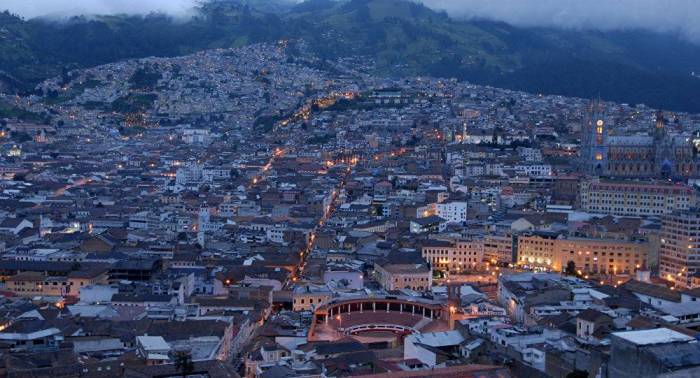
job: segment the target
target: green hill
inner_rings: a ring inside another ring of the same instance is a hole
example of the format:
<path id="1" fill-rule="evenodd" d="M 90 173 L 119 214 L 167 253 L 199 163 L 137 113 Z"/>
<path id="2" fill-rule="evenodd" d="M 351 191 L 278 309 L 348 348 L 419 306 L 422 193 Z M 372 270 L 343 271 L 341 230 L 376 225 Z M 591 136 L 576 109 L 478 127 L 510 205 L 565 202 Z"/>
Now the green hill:
<path id="1" fill-rule="evenodd" d="M 639 31 L 615 32 L 572 31 L 541 28 L 517 28 L 506 24 L 482 20 L 466 21 L 452 19 L 445 14 L 406 0 L 310 0 L 294 6 L 282 1 L 242 0 L 220 0 L 202 6 L 197 16 L 187 21 L 175 21 L 163 15 L 77 18 L 62 23 L 39 20 L 22 20 L 7 14 L 0 14 L 0 70 L 20 81 L 24 89 L 30 88 L 40 79 L 60 73 L 64 67 L 89 66 L 133 57 L 156 56 L 173 56 L 208 48 L 237 46 L 249 43 L 273 41 L 283 38 L 303 38 L 320 57 L 329 59 L 353 55 L 367 56 L 376 60 L 378 73 L 395 76 L 416 74 L 458 78 L 477 83 L 536 92 L 586 97 L 600 95 L 604 98 L 621 102 L 642 103 L 664 108 L 700 112 L 700 80 L 690 74 L 700 70 L 700 47 L 671 36 Z"/>

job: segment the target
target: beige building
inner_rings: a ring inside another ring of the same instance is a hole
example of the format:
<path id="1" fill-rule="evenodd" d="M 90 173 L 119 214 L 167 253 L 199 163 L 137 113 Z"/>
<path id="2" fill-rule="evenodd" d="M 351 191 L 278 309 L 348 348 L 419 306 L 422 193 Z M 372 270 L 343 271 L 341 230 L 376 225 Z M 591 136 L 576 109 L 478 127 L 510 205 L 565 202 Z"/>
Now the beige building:
<path id="1" fill-rule="evenodd" d="M 107 268 L 99 268 L 87 269 L 78 271 L 74 271 L 69 274 L 67 279 L 70 290 L 66 295 L 78 296 L 81 288 L 87 286 L 101 284 L 106 284 L 108 281 L 108 272 Z"/>
<path id="2" fill-rule="evenodd" d="M 560 260 L 557 255 L 555 244 L 559 235 L 554 233 L 539 232 L 535 234 L 531 233 L 519 234 L 517 242 L 517 261 L 518 265 L 528 265 L 542 267 L 548 267 L 554 270 L 561 270 L 561 265 Z"/>
<path id="3" fill-rule="evenodd" d="M 518 238 L 518 264 L 531 266 L 548 268 L 554 271 L 563 271 L 571 260 L 575 264 L 576 270 L 582 273 L 605 274 L 613 274 L 632 273 L 641 268 L 646 267 L 649 253 L 649 244 L 645 242 L 638 242 L 621 240 L 569 237 L 569 238 L 551 233 L 522 234 Z"/>
<path id="4" fill-rule="evenodd" d="M 693 287 L 693 275 L 700 271 L 700 209 L 692 209 L 687 211 L 679 212 L 663 217 L 660 235 L 659 268 L 659 273 L 661 277 L 670 281 L 681 287 L 688 288 Z"/>
<path id="5" fill-rule="evenodd" d="M 675 211 L 686 210 L 696 205 L 697 197 L 694 189 L 686 185 L 663 183 L 621 181 L 619 182 L 594 180 L 582 182 L 580 196 L 582 209 L 588 212 L 622 216 L 658 216 L 671 213 Z"/>
<path id="6" fill-rule="evenodd" d="M 11 277 L 6 280 L 5 289 L 19 296 L 25 297 L 44 296 L 53 296 L 62 297 L 70 294 L 70 286 L 66 277 L 47 277 L 38 272 L 23 272 Z"/>
<path id="7" fill-rule="evenodd" d="M 375 276 L 384 289 L 389 290 L 409 289 L 419 291 L 424 291 L 432 289 L 432 270 L 426 264 L 416 263 L 388 263 L 381 265 L 375 263 Z"/>
<path id="8" fill-rule="evenodd" d="M 464 270 L 474 270 L 479 269 L 485 265 L 484 239 L 459 239 L 457 240 L 430 240 L 423 244 L 421 252 L 424 259 L 431 264 L 432 268 L 438 270 L 456 272 Z"/>
<path id="9" fill-rule="evenodd" d="M 492 263 L 496 262 L 499 263 L 513 263 L 513 237 L 509 234 L 489 234 L 484 239 L 484 258 Z"/>
<path id="10" fill-rule="evenodd" d="M 312 285 L 307 285 L 303 286 L 297 286 L 292 293 L 293 311 L 313 311 L 323 303 L 327 302 L 332 298 L 332 294 L 326 286 Z"/>

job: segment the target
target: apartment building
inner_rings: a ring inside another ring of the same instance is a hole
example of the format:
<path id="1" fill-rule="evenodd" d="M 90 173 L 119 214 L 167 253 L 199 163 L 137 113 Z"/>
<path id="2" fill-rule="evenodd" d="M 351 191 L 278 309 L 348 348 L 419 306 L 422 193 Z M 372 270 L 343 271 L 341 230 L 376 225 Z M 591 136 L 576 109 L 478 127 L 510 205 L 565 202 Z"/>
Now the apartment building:
<path id="1" fill-rule="evenodd" d="M 513 236 L 510 234 L 490 234 L 485 236 L 483 241 L 484 247 L 484 258 L 492 263 L 501 263 L 508 264 L 514 262 L 513 255 Z"/>
<path id="2" fill-rule="evenodd" d="M 659 273 L 661 277 L 670 281 L 681 287 L 688 288 L 693 287 L 693 275 L 700 271 L 700 209 L 694 208 L 689 210 L 676 212 L 663 217 L 660 233 L 659 268 Z"/>
<path id="3" fill-rule="evenodd" d="M 529 233 L 518 236 L 518 264 L 536 267 L 543 267 L 556 271 L 561 271 L 566 268 L 570 261 L 574 263 L 576 270 L 586 273 L 599 274 L 613 274 L 632 273 L 641 268 L 646 268 L 650 250 L 648 242 L 607 239 L 572 237 L 550 233 Z"/>
<path id="4" fill-rule="evenodd" d="M 686 210 L 696 205 L 697 195 L 694 189 L 690 186 L 679 184 L 619 181 L 621 182 L 605 181 L 596 181 L 585 181 L 581 185 L 580 197 L 582 210 L 590 212 L 621 216 L 659 216 L 678 211 Z"/>
<path id="5" fill-rule="evenodd" d="M 451 239 L 447 240 L 430 240 L 423 244 L 421 252 L 424 259 L 435 269 L 440 270 L 457 272 L 463 270 L 477 269 L 483 266 L 485 262 L 484 245 L 484 239 Z"/>

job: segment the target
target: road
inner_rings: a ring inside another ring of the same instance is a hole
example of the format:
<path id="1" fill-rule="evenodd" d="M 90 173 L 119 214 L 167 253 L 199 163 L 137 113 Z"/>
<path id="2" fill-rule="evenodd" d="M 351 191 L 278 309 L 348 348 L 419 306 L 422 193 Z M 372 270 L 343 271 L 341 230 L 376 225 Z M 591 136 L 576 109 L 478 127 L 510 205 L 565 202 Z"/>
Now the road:
<path id="1" fill-rule="evenodd" d="M 336 204 L 337 198 L 346 185 L 348 179 L 352 174 L 353 169 L 359 160 L 360 159 L 353 159 L 352 163 L 348 165 L 345 173 L 339 183 L 333 190 L 331 194 L 331 200 L 329 206 L 324 211 L 324 213 L 318 221 L 316 226 L 309 236 L 308 241 L 305 246 L 300 252 L 300 261 L 296 271 L 292 276 L 291 280 L 288 285 L 295 283 L 298 279 L 303 277 L 303 273 L 306 263 L 306 258 L 313 249 L 314 244 L 318 230 L 331 218 L 336 208 Z"/>

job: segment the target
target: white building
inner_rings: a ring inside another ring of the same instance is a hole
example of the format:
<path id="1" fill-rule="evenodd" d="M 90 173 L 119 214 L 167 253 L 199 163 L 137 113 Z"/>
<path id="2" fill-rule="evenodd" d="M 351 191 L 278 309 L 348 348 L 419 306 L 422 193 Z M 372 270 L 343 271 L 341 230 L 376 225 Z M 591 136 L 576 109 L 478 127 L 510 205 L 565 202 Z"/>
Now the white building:
<path id="1" fill-rule="evenodd" d="M 176 172 L 176 183 L 182 185 L 200 184 L 205 181 L 204 171 L 202 166 L 194 162 L 188 162 L 185 167 L 179 168 Z"/>
<path id="2" fill-rule="evenodd" d="M 461 223 L 467 221 L 467 209 L 468 207 L 467 202 L 455 201 L 450 201 L 452 202 L 433 203 L 417 208 L 416 215 L 419 218 L 424 218 L 432 216 L 437 216 L 443 219 L 448 223 Z"/>
<path id="3" fill-rule="evenodd" d="M 187 129 L 183 131 L 182 139 L 185 143 L 192 144 L 204 144 L 208 143 L 211 139 L 210 140 L 209 130 L 205 129 Z"/>
<path id="4" fill-rule="evenodd" d="M 411 334 L 404 339 L 404 360 L 417 359 L 426 365 L 432 368 L 440 364 L 437 353 L 430 348 L 424 348 L 427 346 L 435 348 L 457 346 L 461 344 L 465 339 L 459 331 L 455 330 L 451 331 L 416 334 Z"/>
<path id="5" fill-rule="evenodd" d="M 516 174 L 529 177 L 536 177 L 551 176 L 553 172 L 551 165 L 547 164 L 519 164 L 514 167 L 516 172 Z"/>
<path id="6" fill-rule="evenodd" d="M 462 202 L 455 201 L 451 202 L 440 203 L 436 204 L 436 215 L 448 221 L 448 223 L 459 223 L 467 221 L 467 202 Z"/>

